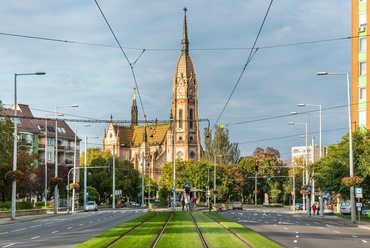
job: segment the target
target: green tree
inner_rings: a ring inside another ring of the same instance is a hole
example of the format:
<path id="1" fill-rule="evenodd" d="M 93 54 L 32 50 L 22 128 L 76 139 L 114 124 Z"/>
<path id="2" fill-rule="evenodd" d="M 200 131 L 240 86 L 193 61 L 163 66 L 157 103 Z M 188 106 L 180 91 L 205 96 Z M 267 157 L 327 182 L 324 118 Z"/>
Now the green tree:
<path id="1" fill-rule="evenodd" d="M 338 193 L 344 198 L 349 199 L 349 187 L 341 184 L 341 178 L 349 176 L 349 136 L 348 132 L 338 143 L 328 146 L 328 152 L 326 156 L 313 164 L 309 165 L 309 170 L 314 172 L 316 191 L 320 190 Z M 370 185 L 370 180 L 369 173 L 370 175 L 369 165 L 370 143 L 369 145 L 370 131 L 368 130 L 360 130 L 358 129 L 353 132 L 353 157 L 354 175 L 361 177 L 363 180 L 363 185 Z M 364 191 L 365 200 L 369 200 L 369 191 L 368 187 L 363 187 Z"/>
<path id="2" fill-rule="evenodd" d="M 13 152 L 14 154 L 13 145 L 14 140 L 13 135 L 14 129 L 12 120 L 8 117 L 1 117 L 0 122 L 0 191 L 1 201 L 10 200 L 11 196 L 11 181 L 5 180 L 4 176 L 8 171 L 13 170 Z M 33 152 L 31 147 L 25 145 L 23 141 L 19 140 L 17 143 L 17 170 L 21 170 L 25 175 L 24 180 L 17 180 L 17 193 L 20 197 L 24 197 L 28 193 L 28 189 L 32 187 L 32 179 L 34 178 L 35 174 L 34 160 L 37 159 L 37 155 Z M 0 100 L 0 115 L 3 114 L 4 108 L 2 103 Z"/>
<path id="3" fill-rule="evenodd" d="M 240 158 L 240 151 L 238 147 L 238 143 L 230 143 L 229 136 L 229 130 L 225 128 L 221 128 L 220 126 L 215 126 L 214 138 L 212 140 L 212 133 L 206 128 L 204 132 L 204 150 L 202 155 L 202 159 L 211 162 L 215 162 L 216 157 L 216 163 L 225 164 L 235 164 L 239 162 Z"/>
<path id="4" fill-rule="evenodd" d="M 89 195 L 88 196 L 88 200 L 91 201 L 98 201 L 100 199 L 100 195 L 99 193 L 95 188 L 91 186 L 87 186 L 87 191 Z"/>

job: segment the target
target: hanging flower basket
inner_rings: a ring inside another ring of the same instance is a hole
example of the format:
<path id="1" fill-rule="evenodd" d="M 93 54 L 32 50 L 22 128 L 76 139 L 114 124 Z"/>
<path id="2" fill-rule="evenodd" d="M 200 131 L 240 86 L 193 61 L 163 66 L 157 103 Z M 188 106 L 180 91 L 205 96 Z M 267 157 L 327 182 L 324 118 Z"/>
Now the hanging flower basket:
<path id="1" fill-rule="evenodd" d="M 9 171 L 5 174 L 5 178 L 6 180 L 10 180 L 12 181 L 22 179 L 24 177 L 24 173 L 22 171 L 18 170 L 13 170 L 15 171 Z"/>
<path id="2" fill-rule="evenodd" d="M 58 177 L 55 177 L 50 179 L 50 184 L 51 186 L 55 186 L 59 184 L 63 183 L 63 182 L 62 178 Z"/>
<path id="3" fill-rule="evenodd" d="M 258 194 L 258 190 L 254 190 L 253 193 L 254 194 Z"/>
<path id="4" fill-rule="evenodd" d="M 306 194 L 306 190 L 301 190 L 300 193 L 302 194 Z"/>
<path id="5" fill-rule="evenodd" d="M 363 182 L 362 178 L 361 178 L 357 176 L 352 176 L 354 177 L 346 177 L 342 178 L 341 183 L 341 185 L 350 186 L 356 186 L 362 183 Z"/>
<path id="6" fill-rule="evenodd" d="M 70 185 L 70 189 L 73 190 L 73 189 L 78 190 L 79 190 L 80 186 L 78 183 L 71 183 Z"/>
<path id="7" fill-rule="evenodd" d="M 308 185 L 309 184 L 304 184 L 301 186 L 301 190 L 306 190 L 306 189 Z"/>

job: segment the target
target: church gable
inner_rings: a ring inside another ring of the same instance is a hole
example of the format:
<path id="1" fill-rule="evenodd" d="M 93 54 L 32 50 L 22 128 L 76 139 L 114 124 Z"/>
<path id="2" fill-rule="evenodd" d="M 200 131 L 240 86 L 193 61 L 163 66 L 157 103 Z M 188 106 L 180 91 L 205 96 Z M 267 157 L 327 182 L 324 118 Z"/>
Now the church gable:
<path id="1" fill-rule="evenodd" d="M 150 146 L 157 145 L 163 145 L 166 138 L 167 130 L 168 132 L 169 123 L 163 123 L 161 124 L 147 125 L 146 130 L 147 128 L 147 141 Z M 134 132 L 132 138 L 132 146 L 138 146 L 142 143 L 142 139 L 144 130 L 144 126 L 139 126 L 134 129 Z"/>

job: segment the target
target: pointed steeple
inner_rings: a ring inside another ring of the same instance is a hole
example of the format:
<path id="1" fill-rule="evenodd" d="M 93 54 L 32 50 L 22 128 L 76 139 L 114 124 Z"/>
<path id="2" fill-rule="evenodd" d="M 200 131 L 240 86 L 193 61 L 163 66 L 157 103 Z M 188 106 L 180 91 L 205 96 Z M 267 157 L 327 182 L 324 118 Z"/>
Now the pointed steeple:
<path id="1" fill-rule="evenodd" d="M 186 7 L 182 10 L 184 10 L 184 19 L 183 34 L 183 38 L 181 43 L 182 45 L 182 54 L 187 55 L 189 54 L 189 42 L 188 37 L 187 30 L 186 13 L 187 9 Z"/>
<path id="2" fill-rule="evenodd" d="M 146 142 L 147 142 L 147 138 L 146 127 L 146 115 L 144 115 L 144 124 L 143 139 L 143 143 Z"/>
<path id="3" fill-rule="evenodd" d="M 135 93 L 136 88 L 134 88 L 134 93 L 132 106 L 131 111 L 131 128 L 134 129 L 134 127 L 138 125 L 138 111 L 136 101 L 136 91 Z"/>

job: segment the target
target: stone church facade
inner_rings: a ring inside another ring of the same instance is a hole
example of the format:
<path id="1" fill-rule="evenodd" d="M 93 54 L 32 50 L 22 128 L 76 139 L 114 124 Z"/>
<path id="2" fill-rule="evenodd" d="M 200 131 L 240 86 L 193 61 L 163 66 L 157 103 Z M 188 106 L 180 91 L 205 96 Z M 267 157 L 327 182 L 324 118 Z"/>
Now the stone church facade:
<path id="1" fill-rule="evenodd" d="M 112 118 L 107 130 L 104 131 L 103 150 L 112 152 L 114 146 L 116 156 L 121 160 L 127 160 L 134 164 L 134 168 L 141 173 L 144 165 L 144 173 L 150 175 L 150 179 L 159 180 L 162 175 L 161 170 L 166 162 L 172 162 L 174 158 L 186 161 L 190 159 L 194 161 L 200 160 L 202 150 L 200 142 L 198 115 L 197 86 L 197 82 L 192 61 L 189 52 L 189 44 L 187 32 L 186 9 L 184 9 L 185 13 L 184 17 L 183 36 L 181 44 L 181 55 L 178 61 L 173 82 L 173 90 L 171 118 L 168 123 L 152 124 L 147 125 L 145 120 L 143 125 L 138 127 L 138 111 L 135 92 L 131 109 L 131 125 L 126 126 L 113 123 Z"/>

